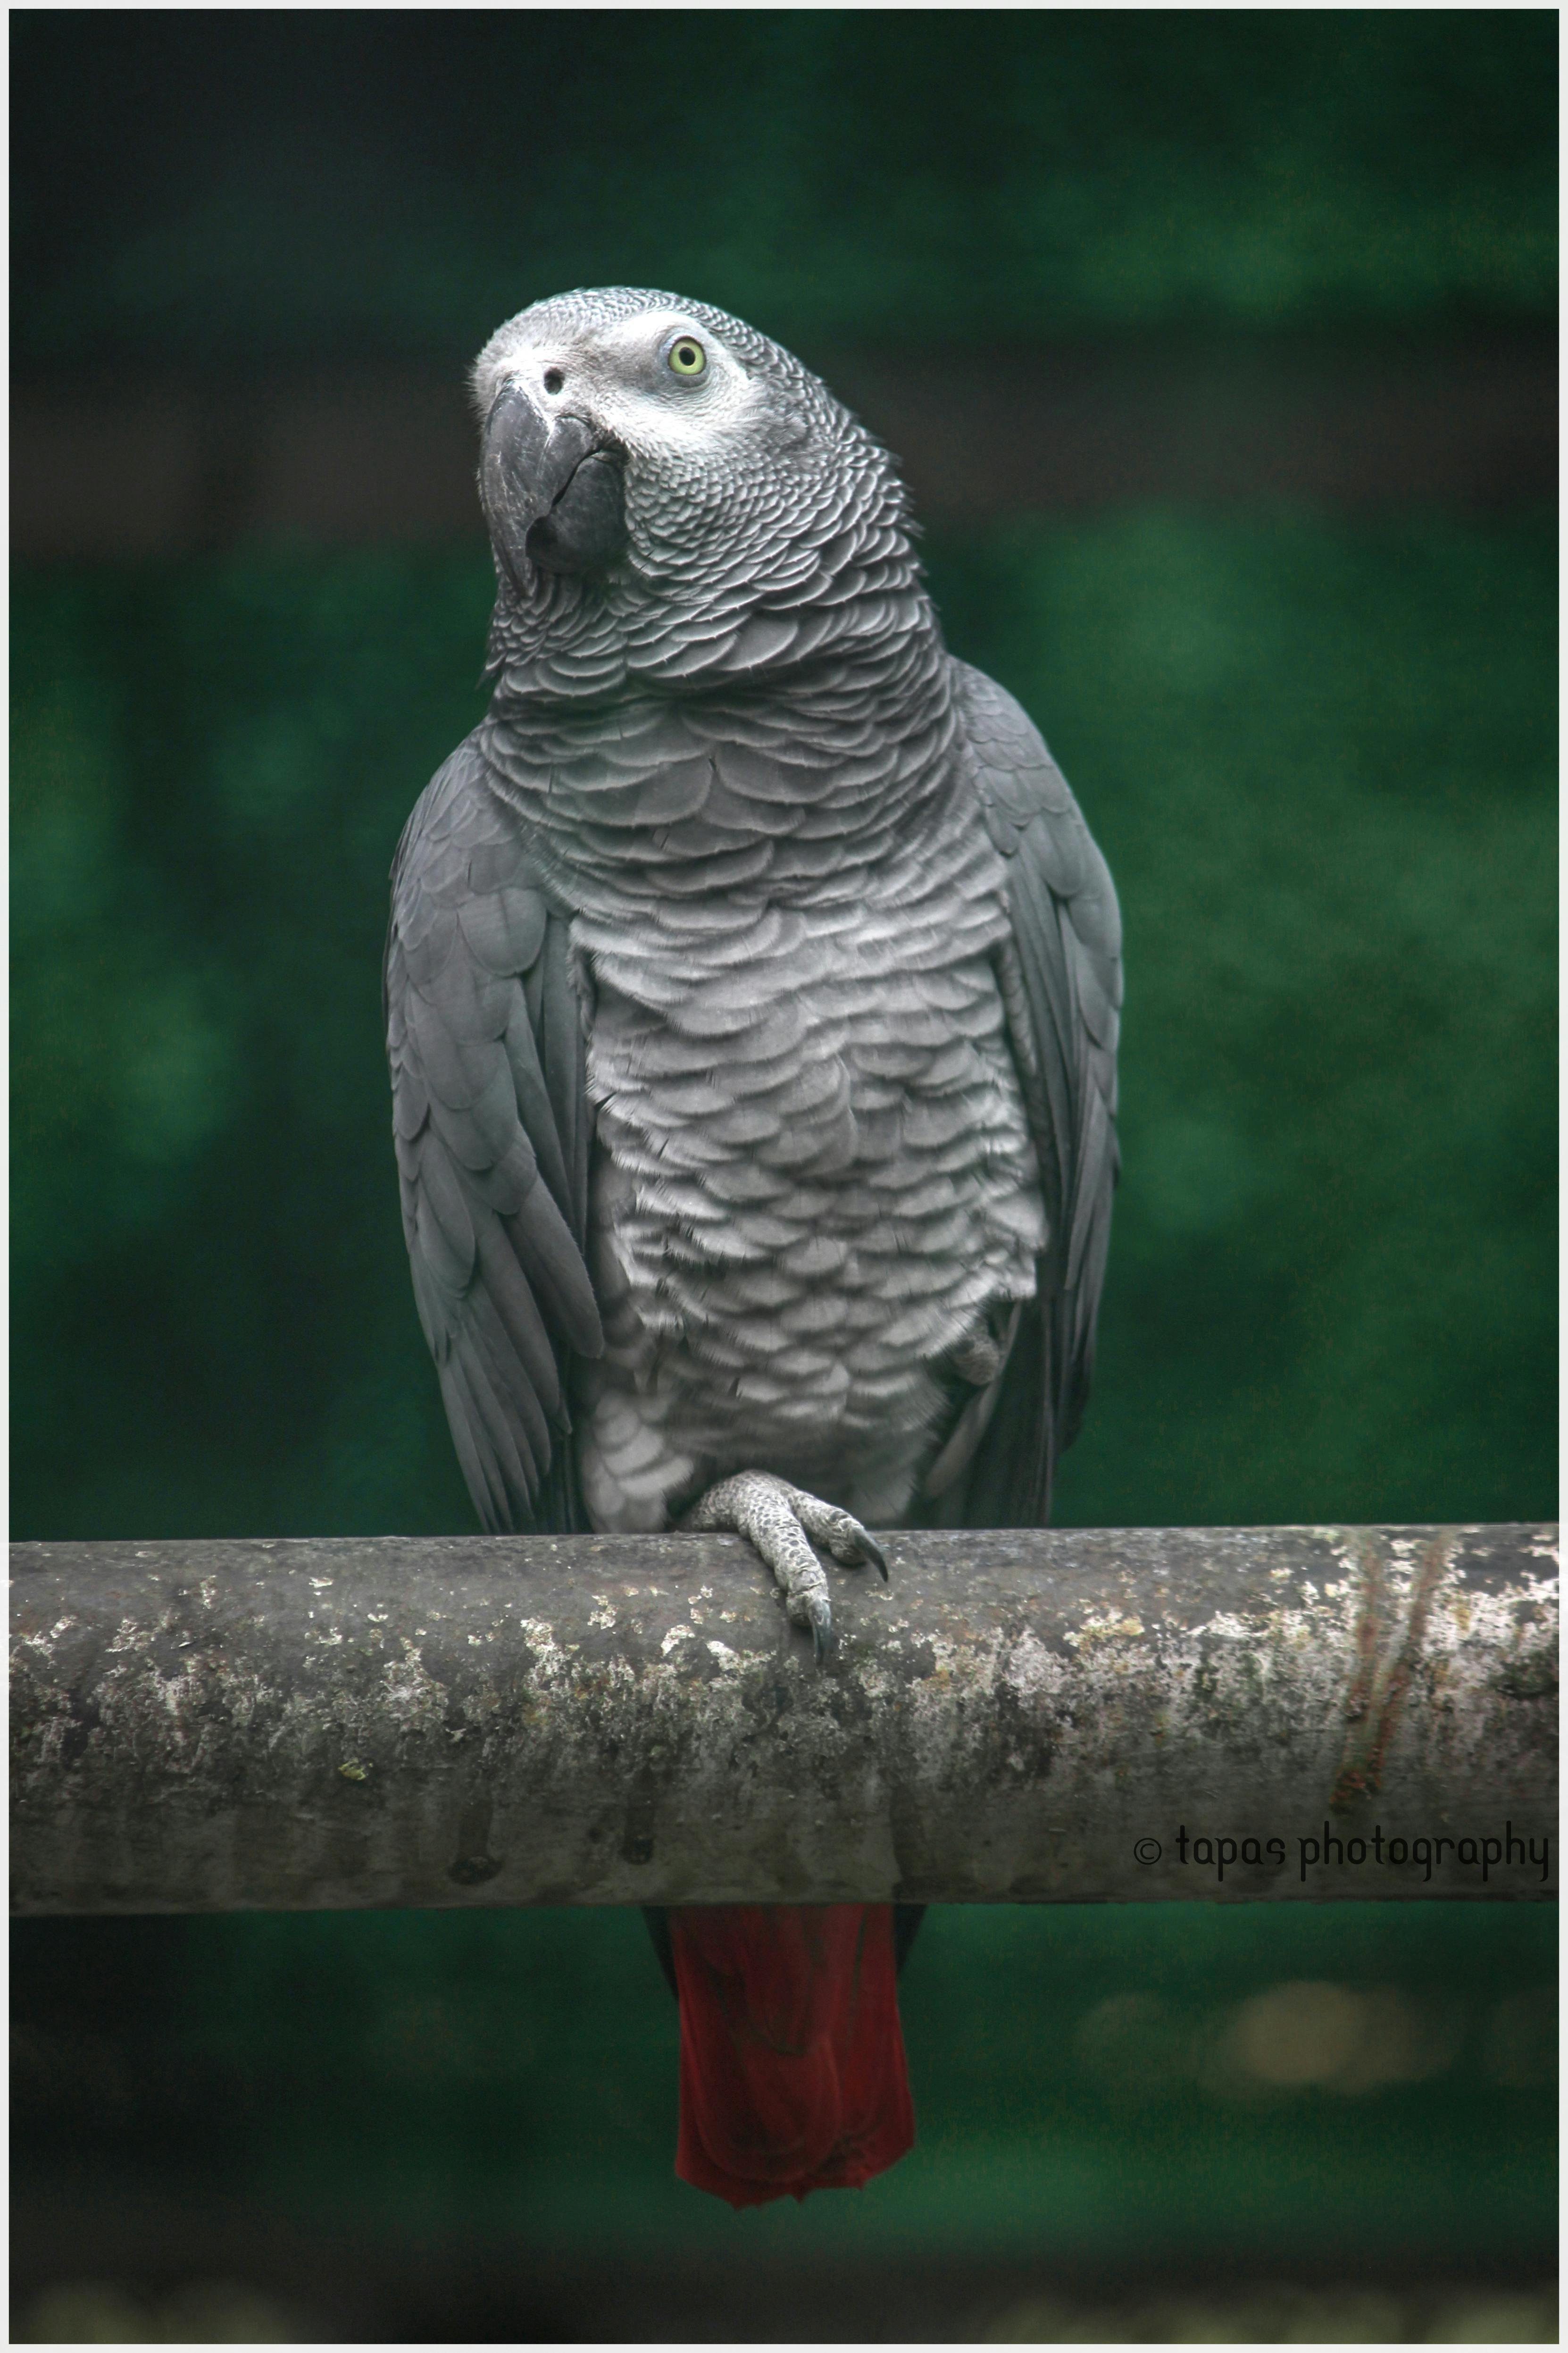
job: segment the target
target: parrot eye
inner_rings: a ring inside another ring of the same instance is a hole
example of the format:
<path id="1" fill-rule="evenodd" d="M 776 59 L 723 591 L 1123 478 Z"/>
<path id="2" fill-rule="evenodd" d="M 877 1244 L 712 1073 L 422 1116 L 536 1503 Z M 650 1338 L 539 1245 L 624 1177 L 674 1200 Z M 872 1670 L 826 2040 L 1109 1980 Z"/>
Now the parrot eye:
<path id="1" fill-rule="evenodd" d="M 680 335 L 674 341 L 667 355 L 667 364 L 677 375 L 689 379 L 700 376 L 707 368 L 707 358 L 703 346 L 690 335 Z"/>

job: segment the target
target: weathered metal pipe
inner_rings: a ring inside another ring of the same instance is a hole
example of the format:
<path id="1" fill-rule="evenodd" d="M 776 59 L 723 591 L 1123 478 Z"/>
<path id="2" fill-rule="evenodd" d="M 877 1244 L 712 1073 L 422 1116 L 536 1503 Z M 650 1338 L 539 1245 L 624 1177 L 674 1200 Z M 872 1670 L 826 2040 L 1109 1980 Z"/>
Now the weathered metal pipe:
<path id="1" fill-rule="evenodd" d="M 745 1545 L 722 1536 L 401 1539 L 14 1546 L 13 1908 L 26 1914 L 344 1906 L 873 1899 L 933 1902 L 1546 1895 L 1555 1893 L 1556 1529 L 1543 1525 L 1446 1528 L 975 1532 L 894 1535 L 891 1584 L 834 1574 L 841 1649 L 819 1670 Z"/>

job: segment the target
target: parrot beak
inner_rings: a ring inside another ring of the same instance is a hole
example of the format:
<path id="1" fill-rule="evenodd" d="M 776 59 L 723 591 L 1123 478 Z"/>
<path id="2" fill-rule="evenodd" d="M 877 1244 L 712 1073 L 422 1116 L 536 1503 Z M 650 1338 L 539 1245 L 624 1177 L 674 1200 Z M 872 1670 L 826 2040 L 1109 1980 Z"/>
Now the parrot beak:
<path id="1" fill-rule="evenodd" d="M 586 576 L 607 572 L 626 545 L 623 472 L 619 453 L 579 417 L 543 415 L 521 387 L 510 383 L 502 387 L 490 409 L 482 436 L 479 482 L 481 501 L 497 556 L 516 588 L 525 589 L 531 570 Z"/>

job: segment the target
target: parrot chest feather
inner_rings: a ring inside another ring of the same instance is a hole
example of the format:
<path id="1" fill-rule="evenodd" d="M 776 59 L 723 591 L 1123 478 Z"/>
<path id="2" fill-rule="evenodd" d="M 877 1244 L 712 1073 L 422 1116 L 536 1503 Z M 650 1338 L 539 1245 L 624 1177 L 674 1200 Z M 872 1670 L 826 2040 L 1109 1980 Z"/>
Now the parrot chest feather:
<path id="1" fill-rule="evenodd" d="M 1030 1296 L 1044 1229 L 1033 1149 L 1005 1033 L 993 957 L 1006 925 L 986 846 L 950 840 L 905 856 L 832 897 L 783 908 L 719 896 L 688 907 L 683 926 L 581 920 L 576 929 L 594 979 L 587 1074 L 598 1134 L 590 1208 L 593 1277 L 605 1311 L 606 1356 L 585 1372 L 584 1493 L 599 1525 L 656 1527 L 684 1491 L 732 1465 L 757 1459 L 894 1517 L 937 1446 L 945 1395 L 929 1370 L 999 1303 Z"/>

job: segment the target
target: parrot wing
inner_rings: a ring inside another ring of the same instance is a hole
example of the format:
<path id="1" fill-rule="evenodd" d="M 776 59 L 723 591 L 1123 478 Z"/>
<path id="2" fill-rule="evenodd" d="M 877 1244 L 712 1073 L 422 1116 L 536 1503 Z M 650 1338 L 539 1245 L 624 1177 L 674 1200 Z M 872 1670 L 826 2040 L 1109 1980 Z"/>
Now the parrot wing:
<path id="1" fill-rule="evenodd" d="M 574 1475 L 564 1377 L 570 1355 L 596 1356 L 604 1345 L 584 1251 L 590 1126 L 582 1007 L 569 970 L 567 919 L 552 905 L 531 862 L 526 833 L 489 785 L 484 758 L 470 737 L 437 775 L 410 818 L 395 860 L 384 988 L 404 1221 L 419 1317 L 436 1362 L 450 1429 L 476 1510 L 488 1531 L 585 1528 Z"/>
<path id="2" fill-rule="evenodd" d="M 1037 1152 L 1048 1231 L 1034 1300 L 1025 1304 L 984 1430 L 950 1512 L 969 1525 L 1039 1525 L 1048 1518 L 1055 1462 L 1078 1431 L 1089 1391 L 1119 1159 L 1116 1134 L 1116 1053 L 1122 988 L 1120 915 L 1111 877 L 1061 774 L 1027 715 L 1009 694 L 981 672 L 955 662 L 960 702 L 984 824 L 1005 861 L 1012 941 L 999 968 L 1009 1034 Z"/>

